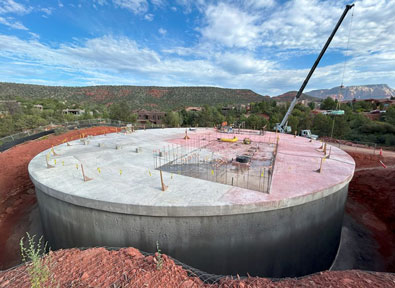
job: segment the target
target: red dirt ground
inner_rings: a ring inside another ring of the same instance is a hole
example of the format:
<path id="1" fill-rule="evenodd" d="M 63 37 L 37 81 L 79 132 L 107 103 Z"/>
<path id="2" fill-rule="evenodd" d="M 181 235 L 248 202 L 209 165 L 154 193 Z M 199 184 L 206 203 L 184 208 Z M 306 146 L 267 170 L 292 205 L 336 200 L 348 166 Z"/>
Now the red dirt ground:
<path id="1" fill-rule="evenodd" d="M 116 285 L 112 287 L 395 287 L 395 274 L 354 271 L 327 271 L 299 279 L 285 279 L 276 283 L 264 278 L 232 279 L 223 280 L 218 284 L 211 286 L 197 278 L 189 277 L 186 271 L 176 265 L 167 256 L 163 256 L 164 261 L 163 268 L 158 272 L 153 256 L 143 257 L 137 250 L 130 248 L 117 251 L 108 251 L 102 248 L 80 251 L 75 249 L 52 252 L 54 278 L 61 287 L 108 287 L 110 283 Z M 0 166 L 2 170 L 0 177 L 0 270 L 8 268 L 20 263 L 20 253 L 17 241 L 11 246 L 7 241 L 11 236 L 15 239 L 20 239 L 23 235 L 23 229 L 15 230 L 15 226 L 25 225 L 26 218 L 36 201 L 32 184 L 28 176 L 27 167 L 30 160 L 39 152 L 61 143 L 65 140 L 78 139 L 82 133 L 86 135 L 96 135 L 115 131 L 114 127 L 96 127 L 77 131 L 72 131 L 59 136 L 50 136 L 46 139 L 33 141 L 19 145 L 0 154 Z M 357 151 L 352 147 L 346 151 L 356 160 L 357 169 L 349 187 L 349 197 L 352 201 L 347 202 L 347 209 L 353 217 L 371 230 L 380 246 L 380 252 L 386 260 L 388 271 L 395 272 L 394 256 L 395 252 L 395 221 L 394 217 L 395 205 L 394 189 L 395 185 L 395 156 L 386 153 L 384 157 L 372 154 L 369 150 Z M 29 287 L 26 266 L 20 266 L 15 269 L 0 272 L 0 287 Z M 386 170 L 380 165 L 379 159 L 389 166 Z"/>
<path id="2" fill-rule="evenodd" d="M 157 265 L 159 257 L 155 256 L 143 256 L 137 249 L 131 248 L 121 249 L 117 251 L 109 251 L 103 248 L 95 248 L 81 251 L 77 249 L 61 250 L 50 253 L 51 280 L 54 287 L 155 287 L 168 288 L 182 287 L 186 288 L 199 287 L 236 287 L 244 288 L 251 287 L 353 287 L 395 287 L 395 275 L 387 273 L 365 272 L 357 270 L 343 271 L 323 272 L 297 279 L 286 279 L 275 282 L 269 279 L 249 277 L 244 279 L 234 278 L 224 278 L 215 284 L 204 282 L 198 278 L 189 276 L 186 270 L 176 264 L 166 255 L 161 255 L 162 263 L 161 267 Z M 0 273 L 0 287 L 30 287 L 29 277 L 25 264 L 14 269 Z"/>
<path id="3" fill-rule="evenodd" d="M 395 272 L 395 175 L 395 152 L 384 157 L 378 155 L 366 154 L 361 152 L 347 151 L 354 159 L 356 163 L 356 171 L 352 180 L 349 186 L 349 199 L 347 203 L 346 209 L 352 216 L 356 220 L 361 223 L 371 231 L 380 246 L 379 251 L 386 262 L 386 270 L 390 272 Z M 387 168 L 381 167 L 380 160 L 386 164 Z"/>
<path id="4" fill-rule="evenodd" d="M 0 178 L 0 270 L 13 266 L 19 263 L 19 244 L 17 243 L 11 247 L 7 241 L 14 232 L 14 229 L 26 215 L 30 212 L 30 208 L 36 203 L 36 199 L 34 191 L 34 187 L 29 177 L 27 168 L 30 161 L 33 157 L 42 151 L 59 144 L 66 140 L 70 141 L 79 138 L 81 134 L 90 135 L 94 135 L 115 132 L 117 128 L 111 127 L 94 127 L 86 129 L 71 131 L 58 136 L 52 135 L 44 139 L 34 141 L 30 141 L 16 146 L 0 154 L 0 165 L 1 169 Z M 20 235 L 17 239 L 24 235 Z"/>

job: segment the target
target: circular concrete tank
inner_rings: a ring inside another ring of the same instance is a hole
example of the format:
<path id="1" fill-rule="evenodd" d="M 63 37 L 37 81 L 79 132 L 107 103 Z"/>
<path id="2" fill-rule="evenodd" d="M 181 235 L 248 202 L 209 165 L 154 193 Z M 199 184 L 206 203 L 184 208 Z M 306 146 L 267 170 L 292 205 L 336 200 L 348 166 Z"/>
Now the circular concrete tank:
<path id="1" fill-rule="evenodd" d="M 300 276 L 329 268 L 335 257 L 339 243 L 348 186 L 354 172 L 355 163 L 349 155 L 337 148 L 328 146 L 329 159 L 324 160 L 321 173 L 317 172 L 324 154 L 320 142 L 289 135 L 279 135 L 278 149 L 269 193 L 247 189 L 167 172 L 163 172 L 164 185 L 168 186 L 167 191 L 162 191 L 157 155 L 162 151 L 161 165 L 179 155 L 212 149 L 205 144 L 223 136 L 213 130 L 204 128 L 188 133 L 190 140 L 184 140 L 185 129 L 172 129 L 140 130 L 131 134 L 118 133 L 92 137 L 88 143 L 79 140 L 60 145 L 37 155 L 29 164 L 29 174 L 35 186 L 45 235 L 52 249 L 78 247 L 103 246 L 119 247 L 132 246 L 148 252 L 155 252 L 157 240 L 162 251 L 191 266 L 210 273 L 221 274 L 257 275 L 271 277 Z M 237 147 L 243 148 L 242 137 L 237 135 L 240 140 L 228 152 L 223 145 L 216 151 L 205 151 L 209 153 L 216 153 L 228 158 L 236 158 Z M 248 135 L 253 144 L 259 142 L 276 143 L 276 138 L 273 132 L 263 135 Z M 84 182 L 81 169 L 83 163 L 85 175 L 93 180 Z"/>

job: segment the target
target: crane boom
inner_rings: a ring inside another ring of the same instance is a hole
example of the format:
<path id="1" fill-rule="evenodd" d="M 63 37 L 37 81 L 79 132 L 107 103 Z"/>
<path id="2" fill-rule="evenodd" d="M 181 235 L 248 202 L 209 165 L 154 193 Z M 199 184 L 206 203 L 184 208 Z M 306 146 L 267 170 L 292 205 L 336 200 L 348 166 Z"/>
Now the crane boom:
<path id="1" fill-rule="evenodd" d="M 285 131 L 285 126 L 291 113 L 295 106 L 303 91 L 319 63 L 322 57 L 326 51 L 332 40 L 337 31 L 348 12 L 354 5 L 355 4 L 350 4 L 352 5 L 346 5 L 346 7 L 336 25 L 334 29 L 328 39 L 321 51 L 315 62 L 307 76 L 294 99 L 292 101 L 289 108 L 284 117 L 282 121 L 276 128 L 279 132 L 284 133 Z"/>

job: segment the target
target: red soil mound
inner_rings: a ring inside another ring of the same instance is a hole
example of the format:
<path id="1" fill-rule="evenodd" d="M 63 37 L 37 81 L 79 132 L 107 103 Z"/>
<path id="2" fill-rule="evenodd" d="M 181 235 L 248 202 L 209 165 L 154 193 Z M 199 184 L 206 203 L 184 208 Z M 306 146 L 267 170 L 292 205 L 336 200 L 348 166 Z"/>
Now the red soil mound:
<path id="1" fill-rule="evenodd" d="M 395 152 L 391 152 L 387 151 L 384 153 L 388 156 L 381 156 L 377 154 L 380 152 L 376 152 L 376 154 L 369 153 L 365 153 L 364 151 L 347 151 L 347 153 L 351 155 L 355 161 L 356 163 L 356 167 L 357 171 L 361 169 L 362 168 L 367 168 L 378 167 L 383 168 L 379 161 L 381 161 L 387 165 L 387 166 L 391 166 L 395 165 Z"/>
<path id="2" fill-rule="evenodd" d="M 54 146 L 62 143 L 66 140 L 68 141 L 78 139 L 82 134 L 86 135 L 96 135 L 106 133 L 115 132 L 117 128 L 111 127 L 95 127 L 86 129 L 71 131 L 58 136 L 52 135 L 44 139 L 28 142 L 14 147 L 0 154 L 0 165 L 1 169 L 0 178 L 0 269 L 4 269 L 16 265 L 19 261 L 19 248 L 17 243 L 11 247 L 7 241 L 13 233 L 14 228 L 19 225 L 20 220 L 30 212 L 30 209 L 36 201 L 33 185 L 29 177 L 27 168 L 30 161 L 33 157 L 42 151 Z M 17 239 L 24 235 L 18 235 Z"/>
<path id="3" fill-rule="evenodd" d="M 196 277 L 189 276 L 187 271 L 176 264 L 166 255 L 159 256 L 144 256 L 137 250 L 133 248 L 121 249 L 117 251 L 109 251 L 103 248 L 95 248 L 82 251 L 76 249 L 62 250 L 50 253 L 50 270 L 52 285 L 62 287 L 159 287 L 163 288 L 186 287 L 280 287 L 395 287 L 395 275 L 391 274 L 356 271 L 338 272 L 324 272 L 298 279 L 286 279 L 274 282 L 268 279 L 251 277 L 243 279 L 237 277 L 220 279 L 217 283 L 207 283 Z M 4 272 L 0 272 L 0 287 L 12 286 L 17 287 L 30 287 L 29 278 L 25 264 L 14 269 Z"/>

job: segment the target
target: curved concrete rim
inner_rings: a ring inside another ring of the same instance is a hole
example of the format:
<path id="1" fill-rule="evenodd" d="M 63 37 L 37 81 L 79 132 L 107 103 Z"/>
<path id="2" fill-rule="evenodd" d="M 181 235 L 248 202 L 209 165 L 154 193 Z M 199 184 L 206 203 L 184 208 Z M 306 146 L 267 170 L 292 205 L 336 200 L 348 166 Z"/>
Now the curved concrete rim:
<path id="1" fill-rule="evenodd" d="M 350 175 L 344 182 L 332 186 L 317 192 L 292 198 L 284 199 L 277 201 L 263 202 L 259 202 L 251 204 L 237 204 L 217 206 L 154 206 L 142 205 L 126 204 L 90 199 L 65 193 L 46 186 L 37 181 L 31 176 L 31 179 L 35 186 L 50 196 L 75 205 L 105 211 L 125 214 L 142 215 L 147 216 L 192 217 L 208 216 L 231 215 L 254 213 L 273 210 L 301 205 L 308 202 L 314 201 L 332 194 L 346 186 L 351 180 L 354 175 Z"/>

